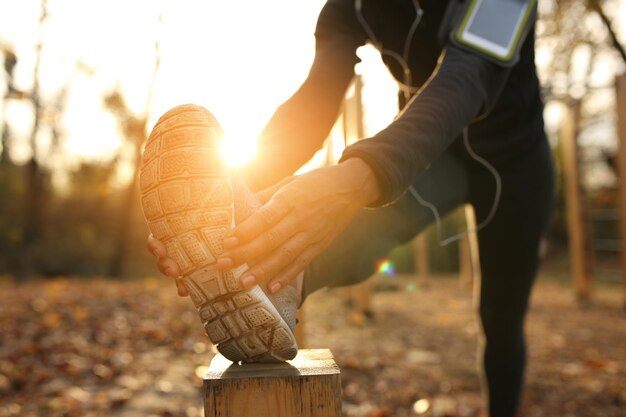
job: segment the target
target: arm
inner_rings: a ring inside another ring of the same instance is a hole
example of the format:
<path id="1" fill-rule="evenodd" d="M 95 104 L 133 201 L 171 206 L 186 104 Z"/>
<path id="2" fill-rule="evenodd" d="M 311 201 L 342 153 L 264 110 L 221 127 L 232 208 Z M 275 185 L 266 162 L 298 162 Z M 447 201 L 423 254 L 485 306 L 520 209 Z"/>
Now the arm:
<path id="1" fill-rule="evenodd" d="M 400 197 L 412 183 L 417 175 L 425 170 L 453 141 L 470 122 L 478 116 L 488 112 L 493 108 L 508 78 L 511 69 L 501 67 L 471 53 L 449 45 L 441 56 L 439 67 L 426 85 L 411 101 L 397 119 L 386 128 L 371 138 L 360 141 L 348 147 L 344 152 L 341 161 L 356 157 L 365 161 L 374 172 L 380 185 L 381 193 L 374 206 L 389 203 Z"/>
<path id="2" fill-rule="evenodd" d="M 354 67 L 357 62 L 356 49 L 365 42 L 366 37 L 353 14 L 351 0 L 328 0 L 320 14 L 316 30 L 316 50 L 313 64 L 305 81 L 292 97 L 279 107 L 262 133 L 259 154 L 249 166 L 243 168 L 241 173 L 250 187 L 256 190 L 268 187 L 294 172 L 312 156 L 322 145 L 336 119 L 347 88 L 354 75 Z M 347 190 L 357 183 L 358 189 L 344 192 L 343 203 L 349 206 L 368 204 L 377 198 L 377 184 L 369 167 L 357 158 L 332 170 L 333 174 L 342 177 L 344 181 L 331 183 Z M 181 274 L 175 261 L 168 257 L 163 243 L 150 235 L 147 242 L 148 250 L 158 258 L 157 265 L 162 274 L 175 278 Z M 301 189 L 299 185 L 303 180 L 308 184 L 321 175 L 313 175 L 290 185 L 292 190 L 306 190 L 308 185 Z M 177 280 L 179 295 L 186 295 L 186 288 Z M 244 259 L 240 255 L 236 260 Z"/>
<path id="3" fill-rule="evenodd" d="M 253 189 L 261 189 L 270 186 L 286 176 L 290 175 L 311 158 L 322 145 L 336 120 L 346 91 L 354 75 L 354 67 L 358 60 L 355 50 L 365 42 L 365 35 L 353 29 L 358 23 L 348 7 L 351 2 L 339 1 L 328 1 L 321 11 L 316 28 L 316 48 L 314 60 L 310 71 L 306 79 L 294 95 L 279 107 L 261 134 L 259 152 L 253 163 L 244 170 L 244 176 Z"/>
<path id="4" fill-rule="evenodd" d="M 218 260 L 219 265 L 229 268 L 251 258 L 259 261 L 243 275 L 242 283 L 245 287 L 271 279 L 269 286 L 272 293 L 285 285 L 321 253 L 348 223 L 358 208 L 368 205 L 373 206 L 387 203 L 400 196 L 418 173 L 427 168 L 428 163 L 438 157 L 472 119 L 493 108 L 508 78 L 509 70 L 450 45 L 444 54 L 437 72 L 397 119 L 387 128 L 372 138 L 360 141 L 346 149 L 339 166 L 323 168 L 301 176 L 278 191 L 270 201 L 243 223 L 234 229 L 224 244 L 227 251 L 223 259 Z M 363 182 L 355 181 L 339 181 L 344 178 L 364 178 Z M 366 190 L 359 198 L 355 197 L 359 189 Z M 345 190 L 337 184 L 348 184 Z"/>

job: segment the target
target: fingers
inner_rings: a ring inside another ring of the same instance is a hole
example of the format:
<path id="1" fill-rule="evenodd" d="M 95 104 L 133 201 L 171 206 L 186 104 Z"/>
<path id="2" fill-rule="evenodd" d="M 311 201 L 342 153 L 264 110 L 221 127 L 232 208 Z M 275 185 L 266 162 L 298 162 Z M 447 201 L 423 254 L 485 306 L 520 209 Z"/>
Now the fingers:
<path id="1" fill-rule="evenodd" d="M 177 279 L 176 277 L 176 283 L 178 295 L 182 297 L 185 297 L 189 295 L 188 291 L 182 279 L 183 278 L 178 277 Z"/>
<path id="2" fill-rule="evenodd" d="M 280 222 L 250 242 L 225 251 L 218 261 L 218 266 L 223 269 L 235 267 L 257 259 L 262 256 L 270 253 L 283 245 L 297 233 L 302 222 L 295 212 L 292 216 L 285 218 Z M 288 246 L 283 246 L 282 251 L 288 251 Z M 284 256 L 289 256 L 289 253 L 285 253 Z M 225 246 L 230 243 L 226 241 Z M 294 257 L 290 256 L 290 260 Z"/>
<path id="3" fill-rule="evenodd" d="M 295 261 L 291 263 L 279 273 L 280 274 L 267 285 L 271 293 L 276 293 L 286 286 L 308 267 L 311 262 L 321 253 L 324 248 L 323 244 L 316 244 L 309 247 L 300 254 Z"/>
<path id="4" fill-rule="evenodd" d="M 161 273 L 169 277 L 176 278 L 180 276 L 180 272 L 177 263 L 172 259 L 167 257 L 167 253 L 165 245 L 159 240 L 151 234 L 150 234 L 147 241 L 147 247 L 150 252 L 157 257 L 157 267 Z"/>
<path id="5" fill-rule="evenodd" d="M 172 259 L 167 257 L 167 251 L 165 245 L 150 233 L 147 240 L 147 248 L 150 253 L 157 257 L 157 267 L 161 273 L 169 277 L 174 278 L 177 288 L 178 296 L 185 297 L 189 295 L 188 291 L 182 280 L 177 263 Z"/>
<path id="6" fill-rule="evenodd" d="M 263 232 L 279 222 L 291 209 L 290 199 L 287 193 L 279 192 L 272 197 L 270 201 L 254 213 L 247 219 L 228 233 L 223 242 L 226 249 L 229 249 L 239 244 L 249 242 Z"/>
<path id="7" fill-rule="evenodd" d="M 165 275 L 172 278 L 178 278 L 181 274 L 177 264 L 173 259 L 165 257 L 157 259 L 157 266 L 160 272 Z"/>
<path id="8" fill-rule="evenodd" d="M 166 248 L 164 244 L 150 233 L 147 240 L 147 247 L 148 251 L 158 258 L 164 258 L 167 254 Z"/>
<path id="9" fill-rule="evenodd" d="M 258 283 L 265 282 L 287 268 L 295 263 L 299 265 L 306 263 L 302 269 L 310 262 L 309 258 L 311 255 L 307 249 L 312 246 L 309 236 L 304 232 L 296 235 L 286 243 L 265 258 L 249 268 L 241 277 L 241 282 L 244 288 L 250 288 Z M 274 288 L 270 287 L 270 292 L 275 292 Z M 316 243 L 317 242 L 313 242 L 313 247 Z"/>

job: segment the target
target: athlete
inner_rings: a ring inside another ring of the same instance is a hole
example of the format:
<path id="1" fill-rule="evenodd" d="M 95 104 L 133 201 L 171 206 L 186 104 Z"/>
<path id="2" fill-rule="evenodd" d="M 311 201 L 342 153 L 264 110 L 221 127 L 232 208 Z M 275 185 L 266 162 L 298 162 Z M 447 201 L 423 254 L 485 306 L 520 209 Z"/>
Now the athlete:
<path id="1" fill-rule="evenodd" d="M 471 204 L 476 211 L 481 270 L 480 301 L 484 374 L 490 417 L 514 417 L 518 408 L 525 366 L 524 320 L 538 267 L 553 200 L 553 176 L 550 153 L 542 117 L 543 106 L 534 61 L 535 2 L 528 0 L 328 0 L 320 13 L 316 30 L 316 52 L 310 73 L 296 93 L 276 111 L 261 136 L 260 155 L 243 173 L 250 186 L 259 192 L 262 206 L 228 233 L 223 240 L 224 251 L 216 263 L 224 270 L 249 262 L 240 279 L 246 289 L 261 283 L 276 295 L 304 273 L 302 297 L 322 287 L 353 284 L 373 275 L 376 262 L 387 255 L 393 247 L 409 241 L 435 220 L 434 212 L 442 216 L 462 205 Z M 373 136 L 346 147 L 339 164 L 291 177 L 322 145 L 336 119 L 346 91 L 354 75 L 357 48 L 369 42 L 379 49 L 383 60 L 400 85 L 401 113 L 388 127 Z M 181 270 L 168 256 L 162 243 L 151 236 L 147 246 L 159 257 L 158 266 L 163 273 L 176 278 Z"/>

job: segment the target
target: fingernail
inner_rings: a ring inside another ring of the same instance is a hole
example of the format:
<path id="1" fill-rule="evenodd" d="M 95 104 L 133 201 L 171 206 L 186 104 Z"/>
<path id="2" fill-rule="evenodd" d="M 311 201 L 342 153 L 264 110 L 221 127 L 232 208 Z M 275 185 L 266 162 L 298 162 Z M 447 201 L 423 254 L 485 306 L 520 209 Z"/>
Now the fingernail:
<path id="1" fill-rule="evenodd" d="M 222 243 L 225 248 L 230 248 L 235 247 L 238 243 L 238 239 L 235 237 L 228 237 L 224 239 Z"/>
<path id="2" fill-rule="evenodd" d="M 232 265 L 233 263 L 231 258 L 225 257 L 224 258 L 220 258 L 217 260 L 217 264 L 220 269 L 226 269 L 232 267 Z"/>
<path id="3" fill-rule="evenodd" d="M 271 293 L 275 293 L 279 291 L 281 288 L 281 284 L 278 282 L 274 282 L 276 283 L 271 284 L 269 289 Z"/>
<path id="4" fill-rule="evenodd" d="M 250 275 L 245 277 L 241 281 L 244 288 L 250 288 L 256 284 L 256 280 L 254 276 Z"/>

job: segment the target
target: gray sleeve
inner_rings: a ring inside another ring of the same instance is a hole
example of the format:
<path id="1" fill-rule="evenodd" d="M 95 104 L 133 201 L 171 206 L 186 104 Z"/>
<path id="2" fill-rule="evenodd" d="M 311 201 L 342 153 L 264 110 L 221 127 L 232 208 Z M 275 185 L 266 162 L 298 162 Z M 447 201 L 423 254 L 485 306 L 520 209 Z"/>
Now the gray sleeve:
<path id="1" fill-rule="evenodd" d="M 430 163 L 441 155 L 444 151 L 473 119 L 493 108 L 508 78 L 510 70 L 490 62 L 479 56 L 460 49 L 450 44 L 443 53 L 439 67 L 426 85 L 412 100 L 394 122 L 373 137 L 362 140 L 346 148 L 342 156 L 342 160 L 354 157 L 362 158 L 373 170 L 379 182 L 381 193 L 380 199 L 371 206 L 385 205 L 399 198 L 413 182 L 417 175 L 427 169 Z"/>

